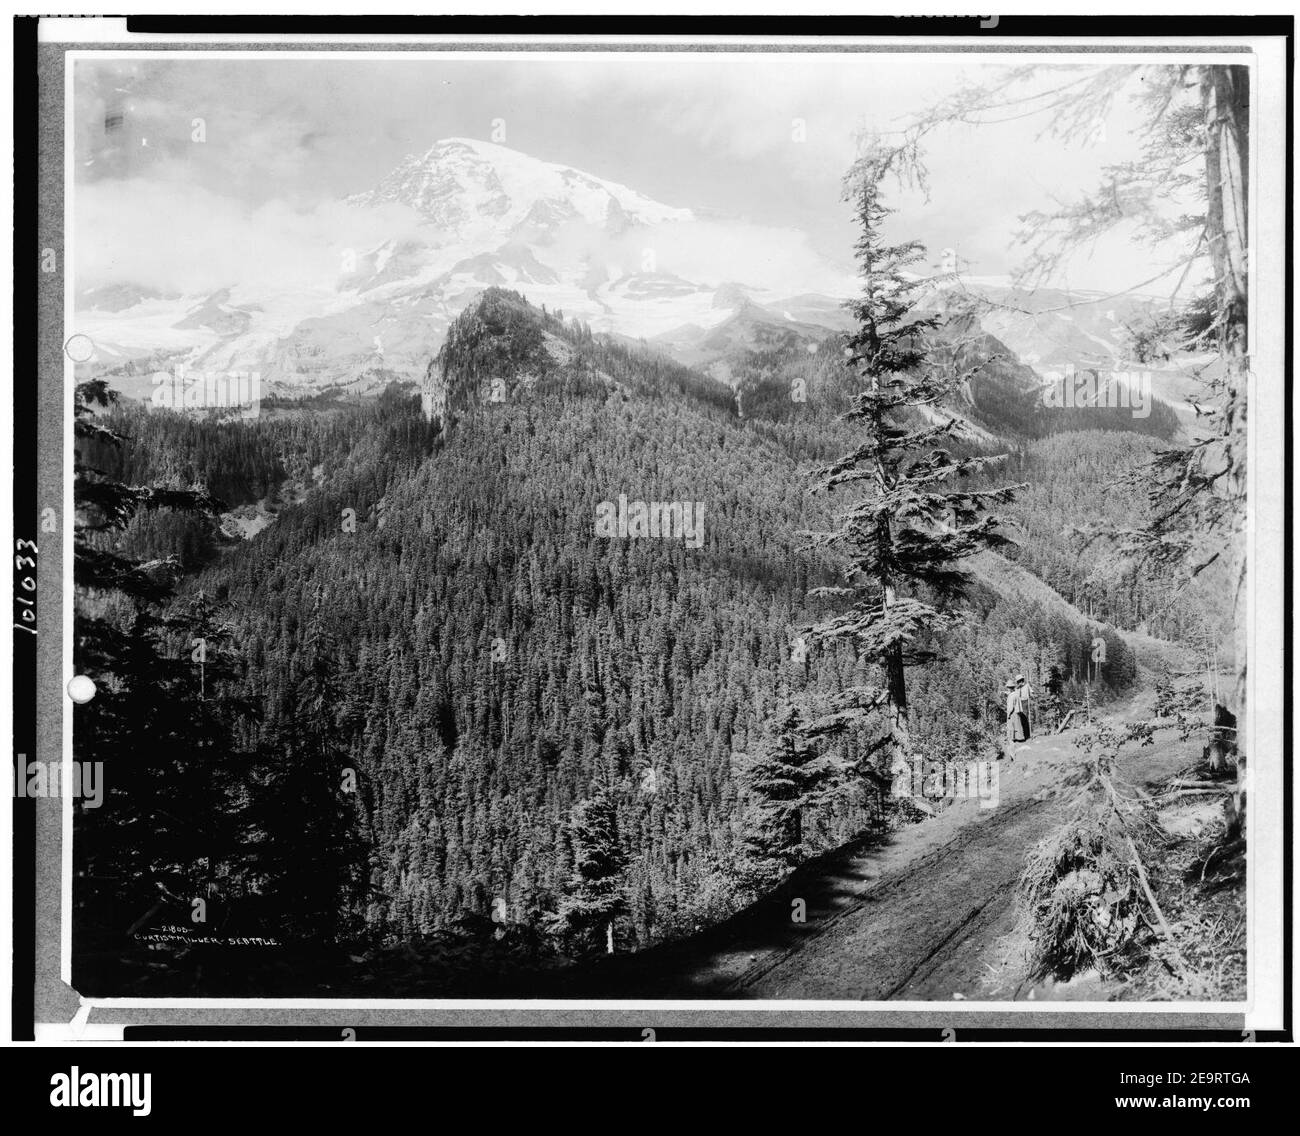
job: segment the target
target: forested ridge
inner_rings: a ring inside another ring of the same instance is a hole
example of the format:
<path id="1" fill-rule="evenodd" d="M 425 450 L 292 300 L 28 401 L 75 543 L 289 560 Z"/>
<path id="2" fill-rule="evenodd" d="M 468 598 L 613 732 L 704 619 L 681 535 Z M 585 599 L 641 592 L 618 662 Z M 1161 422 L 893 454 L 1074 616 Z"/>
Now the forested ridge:
<path id="1" fill-rule="evenodd" d="M 170 896 L 216 895 L 238 924 L 284 940 L 412 940 L 460 932 L 477 919 L 572 955 L 605 945 L 591 911 L 612 924 L 616 950 L 636 949 L 716 921 L 755 896 L 745 848 L 756 806 L 738 770 L 777 735 L 792 703 L 814 718 L 875 669 L 848 646 L 806 644 L 803 633 L 830 609 L 808 592 L 834 579 L 834 559 L 800 535 L 825 524 L 827 505 L 806 493 L 810 469 L 853 444 L 852 427 L 836 418 L 854 389 L 833 340 L 799 361 L 805 399 L 791 400 L 783 361 L 749 360 L 739 408 L 732 391 L 672 362 L 616 344 L 495 288 L 458 320 L 430 374 L 445 398 L 443 419 L 428 420 L 417 395 L 394 389 L 375 402 L 239 422 L 203 421 L 121 405 L 98 413 L 120 442 L 86 438 L 82 460 L 110 480 L 208 491 L 225 509 L 263 499 L 287 478 L 313 484 L 307 496 L 247 543 L 223 537 L 214 511 L 164 508 L 138 512 L 121 529 L 86 533 L 84 541 L 148 564 L 174 591 L 142 618 L 83 588 L 82 609 L 124 628 L 140 658 L 117 660 L 109 697 L 78 709 L 76 745 L 86 755 L 112 735 L 123 766 L 145 747 L 160 692 L 152 658 L 167 659 L 172 743 L 164 770 L 80 816 L 79 931 L 93 938 L 107 930 L 106 893 L 118 909 L 148 909 L 163 871 Z M 1063 703 L 1080 695 L 1095 637 L 1107 638 L 1108 662 L 1090 696 L 1125 690 L 1136 673 L 1131 651 L 1112 627 L 1145 621 L 1164 594 L 1157 579 L 1103 587 L 1105 551 L 1073 541 L 1061 523 L 1117 518 L 1100 488 L 1147 458 L 1153 440 L 1136 432 L 1022 433 L 1002 424 L 1014 447 L 999 475 L 1030 487 L 1009 507 L 1013 558 L 1071 600 L 1092 595 L 1096 624 L 973 575 L 971 617 L 930 643 L 937 661 L 912 676 L 913 743 L 928 757 L 985 756 L 1001 729 L 999 697 L 1005 678 L 1022 670 Z M 626 499 L 703 504 L 703 542 L 598 537 L 597 505 Z M 894 807 L 868 781 L 845 779 L 802 824 L 807 853 L 840 845 Z M 820 752 L 850 768 L 871 744 L 870 724 L 836 733 Z M 130 834 L 156 811 L 174 815 L 181 846 L 160 852 Z M 975 383 L 976 421 L 994 423 L 993 394 Z M 206 628 L 206 670 L 197 676 L 190 641 Z M 202 851 L 184 844 L 185 819 L 203 822 Z M 1122 505 L 1139 524 L 1144 501 L 1131 495 Z M 978 438 L 954 444 L 955 453 L 980 453 Z"/>
<path id="2" fill-rule="evenodd" d="M 1099 523 L 1140 529 L 1151 513 L 1143 477 L 1150 458 L 1179 435 L 1178 419 L 1166 404 L 1153 398 L 1149 417 L 1137 417 L 1124 407 L 1059 408 L 1045 406 L 1039 379 L 1000 342 L 959 319 L 935 329 L 933 351 L 971 377 L 949 409 L 971 424 L 971 433 L 955 437 L 950 448 L 957 457 L 993 450 L 1009 453 L 1004 469 L 971 477 L 972 486 L 992 485 L 1002 473 L 1028 487 L 1005 508 L 1016 540 L 1007 555 L 1033 572 L 1068 601 L 1102 623 L 1176 639 L 1202 632 L 1224 618 L 1225 603 L 1206 596 L 1227 590 L 1222 567 L 1190 593 L 1176 594 L 1167 578 L 1147 576 L 1132 563 L 1112 556 L 1106 543 L 1086 544 L 1086 529 Z M 820 461 L 850 445 L 851 435 L 835 417 L 846 411 L 854 385 L 846 380 L 838 343 L 831 339 L 813 353 L 792 333 L 770 328 L 730 366 L 754 431 L 777 440 L 797 460 Z"/>

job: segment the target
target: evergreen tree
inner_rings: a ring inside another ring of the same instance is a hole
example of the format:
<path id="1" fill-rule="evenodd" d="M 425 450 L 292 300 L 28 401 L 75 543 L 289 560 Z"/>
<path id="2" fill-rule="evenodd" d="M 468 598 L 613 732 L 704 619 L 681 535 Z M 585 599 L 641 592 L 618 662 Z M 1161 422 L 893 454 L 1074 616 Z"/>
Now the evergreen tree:
<path id="1" fill-rule="evenodd" d="M 573 854 L 573 869 L 552 921 L 553 928 L 577 950 L 593 950 L 603 937 L 606 952 L 613 954 L 617 921 L 625 914 L 628 906 L 625 872 L 626 857 L 619 840 L 617 808 L 612 791 L 603 786 L 595 795 L 578 803 L 572 811 L 568 832 Z"/>
<path id="2" fill-rule="evenodd" d="M 744 769 L 741 778 L 755 802 L 754 815 L 741 842 L 748 884 L 755 891 L 767 890 L 809 856 L 810 818 L 827 803 L 841 785 L 845 769 L 844 761 L 827 752 L 799 706 L 788 702 L 779 710 L 765 744 Z"/>
<path id="3" fill-rule="evenodd" d="M 850 639 L 861 653 L 882 667 L 885 682 L 870 700 L 887 708 L 888 731 L 877 746 L 893 761 L 911 752 L 905 668 L 933 658 L 926 641 L 954 619 L 951 604 L 963 596 L 968 580 L 956 563 L 982 549 L 1010 543 L 998 531 L 999 519 L 987 509 L 1008 502 L 1019 485 L 980 490 L 949 488 L 951 480 L 986 468 L 996 457 L 955 458 L 940 443 L 951 435 L 956 419 L 936 423 L 914 412 L 940 417 L 935 409 L 969 377 L 932 365 L 925 340 L 938 324 L 937 317 L 916 315 L 916 293 L 924 282 L 905 273 L 924 254 L 920 243 L 886 244 L 882 228 L 892 210 L 882 202 L 881 187 L 896 155 L 874 146 L 853 166 L 846 180 L 846 198 L 855 203 L 861 232 L 855 249 L 863 283 L 863 296 L 847 305 L 859 324 L 847 341 L 848 366 L 869 385 L 855 397 L 845 417 L 866 426 L 862 444 L 817 475 L 815 491 L 865 485 L 868 490 L 837 515 L 833 531 L 813 534 L 815 543 L 838 548 L 848 555 L 841 586 L 817 589 L 814 594 L 854 596 L 852 607 L 811 629 L 820 640 Z"/>

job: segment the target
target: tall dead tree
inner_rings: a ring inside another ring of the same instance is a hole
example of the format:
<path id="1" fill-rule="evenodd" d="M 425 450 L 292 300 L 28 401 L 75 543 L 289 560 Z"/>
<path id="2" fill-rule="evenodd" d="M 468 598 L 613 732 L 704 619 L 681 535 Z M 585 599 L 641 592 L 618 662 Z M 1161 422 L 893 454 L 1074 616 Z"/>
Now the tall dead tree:
<path id="1" fill-rule="evenodd" d="M 1235 706 L 1239 732 L 1246 730 L 1247 650 L 1246 594 L 1247 550 L 1245 541 L 1247 389 L 1249 373 L 1248 338 L 1248 283 L 1249 71 L 1245 66 L 1215 66 L 1202 67 L 1200 91 L 1206 129 L 1205 154 L 1207 196 L 1206 239 L 1213 267 L 1218 320 L 1221 327 L 1219 341 L 1226 368 L 1224 435 L 1227 493 L 1233 508 L 1234 651 L 1236 660 Z M 1247 743 L 1243 732 L 1237 742 L 1244 752 Z"/>

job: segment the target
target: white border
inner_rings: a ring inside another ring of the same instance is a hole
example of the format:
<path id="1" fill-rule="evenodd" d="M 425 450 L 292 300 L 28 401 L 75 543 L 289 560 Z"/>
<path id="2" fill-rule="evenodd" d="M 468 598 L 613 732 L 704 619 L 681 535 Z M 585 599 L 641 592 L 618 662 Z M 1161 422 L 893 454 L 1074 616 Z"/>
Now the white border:
<path id="1" fill-rule="evenodd" d="M 1284 761 L 1291 759 L 1282 747 L 1283 667 L 1282 600 L 1285 568 L 1284 507 L 1285 386 L 1294 380 L 1285 370 L 1284 329 L 1289 314 L 1285 308 L 1285 201 L 1286 77 L 1283 45 L 1272 44 L 1273 51 L 1258 50 L 1251 76 L 1251 182 L 1249 198 L 1249 351 L 1253 373 L 1247 389 L 1247 621 L 1248 625 L 1247 778 L 1247 953 L 1248 998 L 1253 1012 L 1247 1022 L 1267 1013 L 1257 1028 L 1282 1029 L 1284 983 L 1284 861 L 1289 850 L 1283 847 Z M 1265 217 L 1260 206 L 1265 199 L 1273 206 Z"/>

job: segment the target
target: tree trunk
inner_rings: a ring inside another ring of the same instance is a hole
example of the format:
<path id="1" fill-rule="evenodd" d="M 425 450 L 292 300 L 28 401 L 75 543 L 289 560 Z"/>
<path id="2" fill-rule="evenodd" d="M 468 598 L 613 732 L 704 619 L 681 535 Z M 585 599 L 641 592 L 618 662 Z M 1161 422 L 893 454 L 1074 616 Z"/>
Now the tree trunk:
<path id="1" fill-rule="evenodd" d="M 612 920 L 607 923 L 606 934 L 606 948 L 607 954 L 614 954 L 614 924 Z"/>
<path id="2" fill-rule="evenodd" d="M 910 753 L 910 734 L 908 724 L 904 666 L 901 646 L 896 646 L 891 650 L 887 665 L 890 723 L 895 745 L 905 757 Z"/>
<path id="3" fill-rule="evenodd" d="M 1203 71 L 1201 92 L 1206 124 L 1207 240 L 1213 266 L 1221 327 L 1221 350 L 1226 362 L 1225 460 L 1227 464 L 1227 490 L 1236 515 L 1233 533 L 1233 588 L 1235 677 L 1233 706 L 1241 731 L 1237 736 L 1239 750 L 1246 752 L 1247 614 L 1246 593 L 1247 554 L 1245 522 L 1247 457 L 1246 450 L 1248 359 L 1248 305 L 1247 282 L 1248 252 L 1248 221 L 1249 71 L 1243 66 L 1209 66 Z"/>
<path id="4" fill-rule="evenodd" d="M 889 650 L 885 665 L 892 753 L 891 765 L 910 756 L 910 738 L 908 729 L 905 675 L 901 645 L 897 645 Z M 880 516 L 876 536 L 878 563 L 882 566 L 879 581 L 882 590 L 884 610 L 887 614 L 897 600 L 896 591 L 888 565 L 891 561 L 893 550 L 892 530 L 888 516 Z M 876 458 L 874 479 L 878 489 L 883 492 L 890 488 L 894 480 L 893 470 L 881 459 Z M 873 425 L 875 436 L 881 437 L 886 427 L 883 415 L 877 412 Z M 880 376 L 873 373 L 871 380 L 873 393 L 880 391 Z"/>

